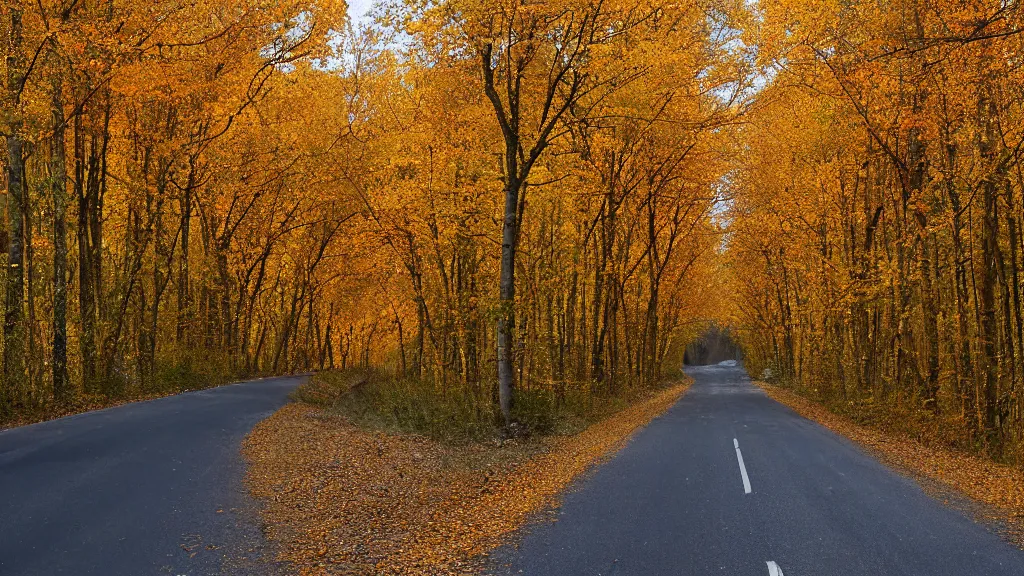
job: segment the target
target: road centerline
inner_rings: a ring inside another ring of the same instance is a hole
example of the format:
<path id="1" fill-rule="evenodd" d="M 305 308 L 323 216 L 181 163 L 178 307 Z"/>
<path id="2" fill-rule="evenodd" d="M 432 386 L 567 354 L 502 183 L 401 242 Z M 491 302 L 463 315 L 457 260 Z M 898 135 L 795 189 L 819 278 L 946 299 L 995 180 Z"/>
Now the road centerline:
<path id="1" fill-rule="evenodd" d="M 740 448 L 738 443 L 738 439 L 734 438 L 734 445 L 740 470 L 742 478 L 745 494 L 751 494 L 751 487 L 748 475 Z"/>
<path id="2" fill-rule="evenodd" d="M 752 386 L 741 367 L 687 367 L 695 383 L 679 403 L 635 435 L 629 444 L 563 494 L 557 522 L 538 522 L 520 532 L 521 538 L 494 551 L 485 562 L 494 576 L 565 576 L 607 574 L 612 566 L 637 575 L 674 574 L 792 576 L 804 570 L 817 575 L 869 575 L 934 576 L 994 575 L 1024 576 L 1024 554 L 963 512 L 946 508 L 909 479 L 894 472 L 848 441 L 805 419 Z M 739 492 L 736 471 L 740 455 L 729 457 L 730 438 L 733 451 L 741 450 L 744 472 L 747 457 L 757 456 L 746 471 L 748 481 L 757 480 L 758 498 Z"/>

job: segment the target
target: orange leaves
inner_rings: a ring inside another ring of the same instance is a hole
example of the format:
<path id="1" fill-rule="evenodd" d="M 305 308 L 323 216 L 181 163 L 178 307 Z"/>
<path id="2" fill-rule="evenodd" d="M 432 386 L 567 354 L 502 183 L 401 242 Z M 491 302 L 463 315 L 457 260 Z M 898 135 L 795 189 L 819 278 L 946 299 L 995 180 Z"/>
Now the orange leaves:
<path id="1" fill-rule="evenodd" d="M 662 391 L 573 436 L 526 444 L 448 446 L 414 436 L 397 436 L 365 431 L 304 405 L 292 404 L 258 425 L 246 441 L 244 451 L 250 462 L 247 484 L 254 495 L 265 503 L 264 517 L 272 537 L 282 545 L 280 557 L 303 574 L 354 574 L 407 575 L 472 574 L 482 556 L 536 512 L 556 503 L 558 494 L 578 475 L 619 446 L 635 430 L 668 408 L 687 389 L 685 384 Z"/>

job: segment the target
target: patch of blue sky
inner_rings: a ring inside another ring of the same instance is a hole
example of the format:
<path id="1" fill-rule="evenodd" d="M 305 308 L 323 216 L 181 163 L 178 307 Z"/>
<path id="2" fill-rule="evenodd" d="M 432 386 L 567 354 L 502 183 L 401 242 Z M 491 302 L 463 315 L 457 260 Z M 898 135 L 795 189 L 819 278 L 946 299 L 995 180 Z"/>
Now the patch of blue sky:
<path id="1" fill-rule="evenodd" d="M 374 3 L 374 0 L 348 0 L 348 14 L 350 19 L 354 25 L 360 24 L 370 20 L 370 13 Z"/>

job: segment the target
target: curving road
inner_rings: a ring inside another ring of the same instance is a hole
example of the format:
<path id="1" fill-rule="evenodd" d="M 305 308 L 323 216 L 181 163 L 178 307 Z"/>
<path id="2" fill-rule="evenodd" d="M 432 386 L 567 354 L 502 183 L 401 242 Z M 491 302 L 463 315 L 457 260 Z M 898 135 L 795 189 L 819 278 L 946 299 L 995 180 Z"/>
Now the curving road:
<path id="1" fill-rule="evenodd" d="M 538 576 L 1023 576 L 1024 554 L 963 514 L 946 507 L 924 493 L 915 482 L 889 470 L 848 441 L 772 400 L 752 384 L 741 367 L 714 366 L 687 369 L 696 384 L 675 406 L 636 435 L 624 449 L 565 494 L 555 523 L 539 523 L 526 530 L 517 546 L 507 546 L 491 556 L 493 573 Z"/>
<path id="2" fill-rule="evenodd" d="M 68 575 L 139 576 L 153 575 L 264 574 L 275 571 L 263 553 L 265 545 L 253 505 L 243 487 L 244 464 L 239 453 L 240 442 L 256 423 L 283 405 L 302 377 L 259 380 L 106 409 L 0 432 L 0 576 Z"/>
<path id="3" fill-rule="evenodd" d="M 625 448 L 566 493 L 555 523 L 540 523 L 526 530 L 518 546 L 504 547 L 492 556 L 492 572 L 536 576 L 681 576 L 688 575 L 765 576 L 1024 576 L 1024 554 L 958 511 L 944 507 L 908 479 L 889 470 L 847 441 L 775 402 L 752 385 L 741 368 L 716 366 L 689 369 L 697 382 L 678 404 L 637 434 Z M 143 575 L 271 574 L 277 569 L 269 562 L 254 506 L 243 489 L 239 443 L 254 424 L 282 405 L 301 378 L 280 378 L 250 382 L 124 406 L 0 432 L 0 575 Z"/>

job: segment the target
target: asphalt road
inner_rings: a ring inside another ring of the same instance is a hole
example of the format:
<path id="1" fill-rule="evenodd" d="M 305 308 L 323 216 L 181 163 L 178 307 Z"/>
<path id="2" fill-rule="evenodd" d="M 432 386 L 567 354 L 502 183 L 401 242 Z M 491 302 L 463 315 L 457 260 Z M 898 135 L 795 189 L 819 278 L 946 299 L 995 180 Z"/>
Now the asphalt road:
<path id="1" fill-rule="evenodd" d="M 239 452 L 241 441 L 256 423 L 283 405 L 301 378 L 276 378 L 237 384 L 92 412 L 0 432 L 0 576 L 69 575 L 139 576 L 156 575 L 259 574 L 272 572 L 254 507 L 243 487 L 244 465 Z"/>
<path id="2" fill-rule="evenodd" d="M 697 382 L 678 404 L 639 433 L 611 460 L 577 483 L 564 497 L 555 522 L 539 522 L 525 531 L 518 545 L 505 547 L 492 555 L 492 573 L 537 576 L 711 576 L 1024 576 L 1024 554 L 961 512 L 948 508 L 924 493 L 915 482 L 889 470 L 847 440 L 794 413 L 753 386 L 741 368 L 716 366 L 688 369 Z"/>

